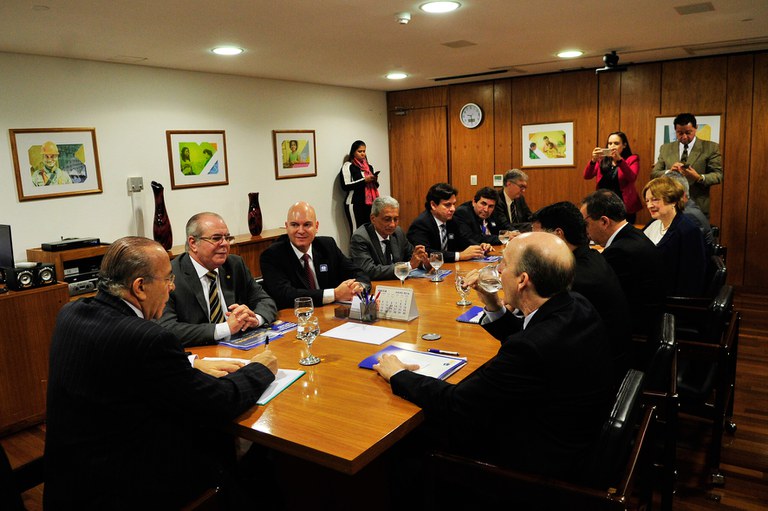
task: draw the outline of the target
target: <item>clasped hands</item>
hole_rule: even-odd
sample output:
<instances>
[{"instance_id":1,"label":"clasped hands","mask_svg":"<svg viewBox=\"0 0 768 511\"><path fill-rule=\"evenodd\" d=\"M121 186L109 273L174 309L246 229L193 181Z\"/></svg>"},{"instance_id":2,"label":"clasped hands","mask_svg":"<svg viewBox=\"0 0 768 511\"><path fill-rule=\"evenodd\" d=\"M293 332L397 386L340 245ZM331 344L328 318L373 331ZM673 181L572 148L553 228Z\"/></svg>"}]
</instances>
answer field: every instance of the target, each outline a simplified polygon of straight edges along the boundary
<instances>
[{"instance_id":1,"label":"clasped hands","mask_svg":"<svg viewBox=\"0 0 768 511\"><path fill-rule=\"evenodd\" d=\"M246 305L237 304L233 304L228 307L228 311L225 313L227 317L226 321L232 334L246 330L250 328L255 328L259 326L260 322L256 314Z\"/></svg>"}]
</instances>

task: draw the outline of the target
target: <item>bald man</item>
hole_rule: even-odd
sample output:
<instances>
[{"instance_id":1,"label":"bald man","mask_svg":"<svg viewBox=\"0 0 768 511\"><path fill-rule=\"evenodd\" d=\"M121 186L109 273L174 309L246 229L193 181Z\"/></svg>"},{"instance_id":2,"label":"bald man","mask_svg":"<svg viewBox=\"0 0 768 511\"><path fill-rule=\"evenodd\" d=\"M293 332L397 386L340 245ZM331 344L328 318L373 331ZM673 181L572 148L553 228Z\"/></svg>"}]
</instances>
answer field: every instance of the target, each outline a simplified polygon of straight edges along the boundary
<instances>
[{"instance_id":1,"label":"bald man","mask_svg":"<svg viewBox=\"0 0 768 511\"><path fill-rule=\"evenodd\" d=\"M310 296L317 307L337 301L350 301L364 286L370 288L370 280L360 267L341 252L333 238L329 237L316 236L319 226L314 208L306 202L298 202L289 208L285 224L287 235L282 236L261 255L260 262L266 290L277 303L279 309L292 308L296 297Z\"/></svg>"},{"instance_id":2,"label":"bald man","mask_svg":"<svg viewBox=\"0 0 768 511\"><path fill-rule=\"evenodd\" d=\"M420 375L391 355L384 355L374 369L389 382L394 393L422 407L440 439L454 451L459 450L477 458L500 462L530 472L569 478L577 472L576 464L585 449L598 437L611 405L611 361L603 324L593 306L583 296L568 292L574 273L574 257L564 242L551 233L538 232L521 235L508 242L500 269L506 303L495 293L487 293L476 286L476 278L468 281L484 304L485 315L480 325L502 342L498 354L457 385Z\"/></svg>"}]
</instances>

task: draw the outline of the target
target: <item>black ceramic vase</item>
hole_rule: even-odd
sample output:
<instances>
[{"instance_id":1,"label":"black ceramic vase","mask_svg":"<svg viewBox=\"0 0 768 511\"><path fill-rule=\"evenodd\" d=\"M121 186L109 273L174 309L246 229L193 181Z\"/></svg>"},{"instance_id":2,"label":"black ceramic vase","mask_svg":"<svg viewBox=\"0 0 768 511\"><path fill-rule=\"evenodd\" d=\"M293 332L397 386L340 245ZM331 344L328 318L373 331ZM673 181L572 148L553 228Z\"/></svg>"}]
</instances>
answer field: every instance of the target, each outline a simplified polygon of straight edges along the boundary
<instances>
[{"instance_id":1,"label":"black ceramic vase","mask_svg":"<svg viewBox=\"0 0 768 511\"><path fill-rule=\"evenodd\" d=\"M164 198L164 189L162 185L152 180L151 185L154 194L155 210L153 220L153 239L158 242L167 250L171 250L173 238L170 221L166 210Z\"/></svg>"},{"instance_id":2,"label":"black ceramic vase","mask_svg":"<svg viewBox=\"0 0 768 511\"><path fill-rule=\"evenodd\" d=\"M248 215L248 224L249 230L252 236L256 236L261 234L263 228L262 219L262 214L259 202L259 192L248 193L249 198Z\"/></svg>"}]
</instances>

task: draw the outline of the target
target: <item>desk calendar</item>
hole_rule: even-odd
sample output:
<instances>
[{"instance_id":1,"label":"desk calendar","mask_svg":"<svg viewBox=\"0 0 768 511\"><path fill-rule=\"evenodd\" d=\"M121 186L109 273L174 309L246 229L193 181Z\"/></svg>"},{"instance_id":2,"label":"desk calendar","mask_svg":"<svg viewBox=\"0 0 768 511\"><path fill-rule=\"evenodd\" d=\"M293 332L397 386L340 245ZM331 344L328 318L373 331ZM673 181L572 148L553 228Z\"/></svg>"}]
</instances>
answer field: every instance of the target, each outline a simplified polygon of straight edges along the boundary
<instances>
[{"instance_id":1,"label":"desk calendar","mask_svg":"<svg viewBox=\"0 0 768 511\"><path fill-rule=\"evenodd\" d=\"M379 317L383 319L410 321L418 317L418 312L413 289L401 287L377 286L375 291L379 294Z\"/></svg>"}]
</instances>

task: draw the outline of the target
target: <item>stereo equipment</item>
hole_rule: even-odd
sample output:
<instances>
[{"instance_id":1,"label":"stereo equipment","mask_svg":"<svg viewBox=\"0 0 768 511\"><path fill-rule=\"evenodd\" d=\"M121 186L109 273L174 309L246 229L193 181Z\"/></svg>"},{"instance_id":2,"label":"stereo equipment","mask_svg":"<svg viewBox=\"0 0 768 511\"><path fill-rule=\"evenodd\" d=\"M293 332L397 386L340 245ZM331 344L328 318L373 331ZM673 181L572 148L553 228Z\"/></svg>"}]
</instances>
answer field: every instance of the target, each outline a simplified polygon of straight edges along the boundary
<instances>
[{"instance_id":1,"label":"stereo equipment","mask_svg":"<svg viewBox=\"0 0 768 511\"><path fill-rule=\"evenodd\" d=\"M22 265L15 267L8 267L2 268L6 281L6 286L10 289L16 291L24 290L53 284L57 283L55 270L55 266L51 264L38 263L30 265Z\"/></svg>"},{"instance_id":2,"label":"stereo equipment","mask_svg":"<svg viewBox=\"0 0 768 511\"><path fill-rule=\"evenodd\" d=\"M90 278L92 279L85 280L69 283L69 295L74 296L91 292L96 291L98 280L98 278Z\"/></svg>"},{"instance_id":3,"label":"stereo equipment","mask_svg":"<svg viewBox=\"0 0 768 511\"><path fill-rule=\"evenodd\" d=\"M41 243L41 249L45 251L59 251L85 247L98 246L100 242L99 238L67 238L60 241L49 242L49 243Z\"/></svg>"}]
</instances>

